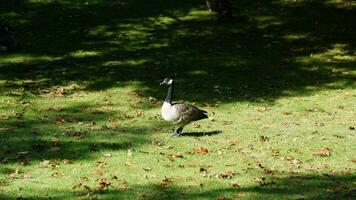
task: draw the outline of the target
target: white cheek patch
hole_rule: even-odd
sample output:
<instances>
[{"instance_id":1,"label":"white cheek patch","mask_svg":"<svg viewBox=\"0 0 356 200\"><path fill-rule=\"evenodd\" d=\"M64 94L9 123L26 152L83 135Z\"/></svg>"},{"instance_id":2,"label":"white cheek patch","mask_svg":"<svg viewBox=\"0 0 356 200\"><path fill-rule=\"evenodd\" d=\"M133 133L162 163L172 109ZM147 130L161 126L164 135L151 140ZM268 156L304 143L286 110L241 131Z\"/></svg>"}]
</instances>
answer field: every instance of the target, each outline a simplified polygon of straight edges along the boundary
<instances>
[{"instance_id":1,"label":"white cheek patch","mask_svg":"<svg viewBox=\"0 0 356 200\"><path fill-rule=\"evenodd\" d=\"M173 80L171 78L167 84L171 85L173 82Z\"/></svg>"}]
</instances>

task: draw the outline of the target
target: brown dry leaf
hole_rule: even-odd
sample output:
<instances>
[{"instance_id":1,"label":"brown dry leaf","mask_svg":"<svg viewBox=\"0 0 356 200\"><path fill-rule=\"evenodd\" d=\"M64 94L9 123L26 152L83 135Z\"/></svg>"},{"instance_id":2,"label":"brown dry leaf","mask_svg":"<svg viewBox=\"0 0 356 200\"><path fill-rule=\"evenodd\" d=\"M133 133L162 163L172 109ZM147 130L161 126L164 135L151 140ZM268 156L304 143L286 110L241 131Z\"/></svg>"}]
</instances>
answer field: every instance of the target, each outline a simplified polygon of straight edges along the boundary
<instances>
[{"instance_id":1,"label":"brown dry leaf","mask_svg":"<svg viewBox=\"0 0 356 200\"><path fill-rule=\"evenodd\" d=\"M152 171L152 168L147 167L143 167L143 170L148 171L146 172Z\"/></svg>"},{"instance_id":2,"label":"brown dry leaf","mask_svg":"<svg viewBox=\"0 0 356 200\"><path fill-rule=\"evenodd\" d=\"M14 178L15 177L20 173L18 168L16 168L16 170L12 173L7 176L7 178Z\"/></svg>"},{"instance_id":3,"label":"brown dry leaf","mask_svg":"<svg viewBox=\"0 0 356 200\"><path fill-rule=\"evenodd\" d=\"M29 162L29 158L23 158L19 160L19 164L23 166L27 165Z\"/></svg>"},{"instance_id":4,"label":"brown dry leaf","mask_svg":"<svg viewBox=\"0 0 356 200\"><path fill-rule=\"evenodd\" d=\"M125 113L122 115L122 118L125 120L129 120L134 119L134 117L129 115Z\"/></svg>"},{"instance_id":5,"label":"brown dry leaf","mask_svg":"<svg viewBox=\"0 0 356 200\"><path fill-rule=\"evenodd\" d=\"M151 144L155 146L165 146L166 145L165 141L161 140L153 140Z\"/></svg>"},{"instance_id":6,"label":"brown dry leaf","mask_svg":"<svg viewBox=\"0 0 356 200\"><path fill-rule=\"evenodd\" d=\"M270 139L266 136L260 135L259 138L260 142L270 141L268 140Z\"/></svg>"},{"instance_id":7,"label":"brown dry leaf","mask_svg":"<svg viewBox=\"0 0 356 200\"><path fill-rule=\"evenodd\" d=\"M285 158L284 156L284 159L290 161L294 160L294 158L290 156L286 156Z\"/></svg>"},{"instance_id":8,"label":"brown dry leaf","mask_svg":"<svg viewBox=\"0 0 356 200\"><path fill-rule=\"evenodd\" d=\"M279 156L279 151L275 149L271 149L271 153L273 157L275 157Z\"/></svg>"},{"instance_id":9,"label":"brown dry leaf","mask_svg":"<svg viewBox=\"0 0 356 200\"><path fill-rule=\"evenodd\" d=\"M62 171L60 172L55 172L50 175L52 177L59 177L64 175L66 174Z\"/></svg>"},{"instance_id":10,"label":"brown dry leaf","mask_svg":"<svg viewBox=\"0 0 356 200\"><path fill-rule=\"evenodd\" d=\"M236 174L234 173L229 170L229 171L224 172L218 175L218 178L226 179L230 179Z\"/></svg>"},{"instance_id":11,"label":"brown dry leaf","mask_svg":"<svg viewBox=\"0 0 356 200\"><path fill-rule=\"evenodd\" d=\"M282 113L282 114L287 115L291 115L292 113L293 112L285 111L283 112Z\"/></svg>"},{"instance_id":12,"label":"brown dry leaf","mask_svg":"<svg viewBox=\"0 0 356 200\"><path fill-rule=\"evenodd\" d=\"M265 184L266 179L264 178L266 177L258 178L260 177L256 177L255 179L254 177L255 182L259 183L261 185Z\"/></svg>"},{"instance_id":13,"label":"brown dry leaf","mask_svg":"<svg viewBox=\"0 0 356 200\"><path fill-rule=\"evenodd\" d=\"M207 103L202 104L206 107L215 107L215 105L208 103Z\"/></svg>"},{"instance_id":14,"label":"brown dry leaf","mask_svg":"<svg viewBox=\"0 0 356 200\"><path fill-rule=\"evenodd\" d=\"M134 166L134 164L133 164L128 161L126 161L125 164L125 166Z\"/></svg>"},{"instance_id":15,"label":"brown dry leaf","mask_svg":"<svg viewBox=\"0 0 356 200\"><path fill-rule=\"evenodd\" d=\"M237 141L235 140L231 140L227 143L231 146L233 146L237 145Z\"/></svg>"},{"instance_id":16,"label":"brown dry leaf","mask_svg":"<svg viewBox=\"0 0 356 200\"><path fill-rule=\"evenodd\" d=\"M187 152L189 154L207 154L209 152L207 148L201 147L198 149L193 149Z\"/></svg>"},{"instance_id":17,"label":"brown dry leaf","mask_svg":"<svg viewBox=\"0 0 356 200\"><path fill-rule=\"evenodd\" d=\"M239 188L241 186L239 184L235 182L236 183L230 183L231 187L235 188Z\"/></svg>"},{"instance_id":18,"label":"brown dry leaf","mask_svg":"<svg viewBox=\"0 0 356 200\"><path fill-rule=\"evenodd\" d=\"M270 110L270 107L264 106L256 110L259 112L264 112Z\"/></svg>"},{"instance_id":19,"label":"brown dry leaf","mask_svg":"<svg viewBox=\"0 0 356 200\"><path fill-rule=\"evenodd\" d=\"M261 164L263 163L257 162L256 164L258 167L263 169L265 167Z\"/></svg>"},{"instance_id":20,"label":"brown dry leaf","mask_svg":"<svg viewBox=\"0 0 356 200\"><path fill-rule=\"evenodd\" d=\"M129 187L125 184L122 184L118 186L118 189L121 190L127 190L128 188Z\"/></svg>"},{"instance_id":21,"label":"brown dry leaf","mask_svg":"<svg viewBox=\"0 0 356 200\"><path fill-rule=\"evenodd\" d=\"M73 161L66 159L64 159L63 162L63 164L72 164L73 162Z\"/></svg>"},{"instance_id":22,"label":"brown dry leaf","mask_svg":"<svg viewBox=\"0 0 356 200\"><path fill-rule=\"evenodd\" d=\"M224 119L223 124L224 126L233 124L233 121L225 120Z\"/></svg>"},{"instance_id":23,"label":"brown dry leaf","mask_svg":"<svg viewBox=\"0 0 356 200\"><path fill-rule=\"evenodd\" d=\"M118 124L117 120L114 118L110 118L109 121L113 126L117 126Z\"/></svg>"},{"instance_id":24,"label":"brown dry leaf","mask_svg":"<svg viewBox=\"0 0 356 200\"><path fill-rule=\"evenodd\" d=\"M172 179L174 179L172 177L168 177L164 176L166 177L161 181L161 185L164 186L165 186L169 185L173 183Z\"/></svg>"},{"instance_id":25,"label":"brown dry leaf","mask_svg":"<svg viewBox=\"0 0 356 200\"><path fill-rule=\"evenodd\" d=\"M148 100L149 102L155 104L158 102L157 99L151 96L148 98Z\"/></svg>"},{"instance_id":26,"label":"brown dry leaf","mask_svg":"<svg viewBox=\"0 0 356 200\"><path fill-rule=\"evenodd\" d=\"M202 126L198 124L193 124L193 127L196 128L200 128Z\"/></svg>"},{"instance_id":27,"label":"brown dry leaf","mask_svg":"<svg viewBox=\"0 0 356 200\"><path fill-rule=\"evenodd\" d=\"M64 118L60 115L57 115L55 120L56 124L61 124L65 122Z\"/></svg>"},{"instance_id":28,"label":"brown dry leaf","mask_svg":"<svg viewBox=\"0 0 356 200\"><path fill-rule=\"evenodd\" d=\"M59 138L52 138L52 140L51 140L53 144L53 145L57 145L60 144Z\"/></svg>"},{"instance_id":29,"label":"brown dry leaf","mask_svg":"<svg viewBox=\"0 0 356 200\"><path fill-rule=\"evenodd\" d=\"M175 154L176 159L177 158L184 158L182 154L178 152Z\"/></svg>"},{"instance_id":30,"label":"brown dry leaf","mask_svg":"<svg viewBox=\"0 0 356 200\"><path fill-rule=\"evenodd\" d=\"M53 168L51 169L56 168L58 167L58 163L57 163L54 161L47 160L43 160L41 163L42 166L46 168Z\"/></svg>"},{"instance_id":31,"label":"brown dry leaf","mask_svg":"<svg viewBox=\"0 0 356 200\"><path fill-rule=\"evenodd\" d=\"M331 156L332 149L326 147L322 147L324 148L316 149L313 153L313 155L316 156L326 157L327 156Z\"/></svg>"},{"instance_id":32,"label":"brown dry leaf","mask_svg":"<svg viewBox=\"0 0 356 200\"><path fill-rule=\"evenodd\" d=\"M102 179L99 183L98 187L97 188L98 191L102 191L106 188L110 186L111 186L111 182L105 181L107 180Z\"/></svg>"},{"instance_id":33,"label":"brown dry leaf","mask_svg":"<svg viewBox=\"0 0 356 200\"><path fill-rule=\"evenodd\" d=\"M108 153L103 153L101 154L105 157L112 157L112 155L109 151Z\"/></svg>"},{"instance_id":34,"label":"brown dry leaf","mask_svg":"<svg viewBox=\"0 0 356 200\"><path fill-rule=\"evenodd\" d=\"M244 197L246 195L242 192L238 192L237 194L236 192L236 198L238 199Z\"/></svg>"},{"instance_id":35,"label":"brown dry leaf","mask_svg":"<svg viewBox=\"0 0 356 200\"><path fill-rule=\"evenodd\" d=\"M91 190L91 188L83 183L84 182L81 182L77 184L72 187L72 189L80 188L84 188L89 191Z\"/></svg>"},{"instance_id":36,"label":"brown dry leaf","mask_svg":"<svg viewBox=\"0 0 356 200\"><path fill-rule=\"evenodd\" d=\"M200 171L200 174L201 172L203 176L206 177L207 176L209 172L207 171L209 170L203 167L201 167L199 171Z\"/></svg>"}]
</instances>

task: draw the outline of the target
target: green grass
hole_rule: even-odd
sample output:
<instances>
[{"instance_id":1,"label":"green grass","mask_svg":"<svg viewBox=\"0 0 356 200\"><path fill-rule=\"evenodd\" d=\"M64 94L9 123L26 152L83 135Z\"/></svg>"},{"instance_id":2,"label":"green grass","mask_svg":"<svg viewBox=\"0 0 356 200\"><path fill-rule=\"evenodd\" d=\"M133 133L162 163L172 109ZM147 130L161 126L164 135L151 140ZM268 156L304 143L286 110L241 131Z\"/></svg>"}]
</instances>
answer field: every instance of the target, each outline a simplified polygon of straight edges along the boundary
<instances>
[{"instance_id":1,"label":"green grass","mask_svg":"<svg viewBox=\"0 0 356 200\"><path fill-rule=\"evenodd\" d=\"M105 1L101 0L73 1L28 0L0 3L0 21L13 26L18 43L18 49L12 53L0 52L0 199L240 199L354 199L356 186L356 137L356 76L355 3L341 0L315 1L234 1L241 14L234 23L225 22L215 23L215 16L207 11L202 0L186 0L176 1L144 0ZM177 73L175 100L195 104L209 112L209 119L193 123L184 129L185 134L179 138L169 138L171 126L160 118L160 107L166 91L158 84L165 76ZM195 149L208 154L188 153ZM149 101L153 97L160 101Z\"/></svg>"}]
</instances>

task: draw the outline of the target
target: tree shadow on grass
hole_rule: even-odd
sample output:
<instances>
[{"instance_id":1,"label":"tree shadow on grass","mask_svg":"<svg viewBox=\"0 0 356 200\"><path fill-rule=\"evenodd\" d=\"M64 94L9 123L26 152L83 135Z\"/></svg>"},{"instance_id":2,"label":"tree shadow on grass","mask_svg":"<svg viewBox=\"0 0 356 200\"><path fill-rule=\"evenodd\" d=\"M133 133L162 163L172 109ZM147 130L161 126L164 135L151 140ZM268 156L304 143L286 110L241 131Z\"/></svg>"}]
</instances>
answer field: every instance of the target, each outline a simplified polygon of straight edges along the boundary
<instances>
[{"instance_id":1,"label":"tree shadow on grass","mask_svg":"<svg viewBox=\"0 0 356 200\"><path fill-rule=\"evenodd\" d=\"M161 185L160 183L143 185L137 184L128 185L128 189L117 189L114 185L119 184L115 182L110 183L114 186L105 188L104 190L98 191L95 186L87 185L90 189L79 188L66 191L52 191L56 194L51 194L46 197L39 193L34 196L21 196L27 199L46 199L50 198L57 199L62 199L88 196L97 198L110 199L188 199L233 199L237 198L246 199L346 199L355 199L355 183L356 176L353 174L328 176L308 174L295 174L272 178L272 181L259 184L255 184L251 186L225 187L205 188L205 185L200 186L182 187L178 186L173 182L167 185ZM7 199L14 199L18 197L5 194L0 194L0 198ZM220 180L220 186L227 180Z\"/></svg>"},{"instance_id":2,"label":"tree shadow on grass","mask_svg":"<svg viewBox=\"0 0 356 200\"><path fill-rule=\"evenodd\" d=\"M140 125L134 124L134 118L125 119L130 115L118 110L114 113L110 111L98 112L96 107L84 103L76 105L63 107L59 109L55 108L44 111L39 111L44 114L36 117L27 117L27 113L22 113L11 116L6 120L0 121L0 163L12 163L16 162L20 163L25 162L46 160L53 159L86 160L101 154L97 152L108 151L124 151L130 148L134 148L151 142L151 134L158 131L153 130L165 126L161 123L155 121L150 122L151 126ZM120 124L128 124L123 126Z\"/></svg>"},{"instance_id":3,"label":"tree shadow on grass","mask_svg":"<svg viewBox=\"0 0 356 200\"><path fill-rule=\"evenodd\" d=\"M184 137L198 137L211 136L221 134L224 132L217 130L216 131L200 132L183 132L182 135Z\"/></svg>"},{"instance_id":4,"label":"tree shadow on grass","mask_svg":"<svg viewBox=\"0 0 356 200\"><path fill-rule=\"evenodd\" d=\"M6 57L1 65L0 79L8 81L7 90L23 87L28 83L21 85L11 83L20 80L32 80L38 83L35 88L50 88L57 85L63 85L73 82L80 84L88 91L104 90L109 88L130 86L134 82L138 82L137 90L145 96L152 96L163 99L163 91L156 85L163 77L177 72L177 96L188 101L205 102L234 102L238 101L261 102L272 102L282 96L308 95L324 89L340 89L354 87L355 80L353 73L355 62L355 7L337 6L321 1L286 2L246 1L236 2L243 15L250 18L233 24L225 23L215 24L200 2L185 1L175 2L150 2L137 0L124 2L121 6L114 6L105 1L87 5L80 3L64 4L25 3L24 11L27 15L20 15L21 11L14 11L17 15L2 14L1 18L7 17L17 25L19 30L20 50L19 61ZM136 9L140 8L143 12L132 12L132 8ZM23 54L29 55L28 62Z\"/></svg>"}]
</instances>

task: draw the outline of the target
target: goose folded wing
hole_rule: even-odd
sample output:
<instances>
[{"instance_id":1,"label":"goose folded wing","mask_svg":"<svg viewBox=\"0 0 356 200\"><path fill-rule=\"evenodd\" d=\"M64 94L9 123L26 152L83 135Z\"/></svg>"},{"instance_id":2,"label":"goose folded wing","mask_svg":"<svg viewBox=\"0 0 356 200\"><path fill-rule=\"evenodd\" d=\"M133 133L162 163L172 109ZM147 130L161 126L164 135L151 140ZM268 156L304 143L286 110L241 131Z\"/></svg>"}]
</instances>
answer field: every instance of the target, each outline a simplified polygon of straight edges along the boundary
<instances>
[{"instance_id":1,"label":"goose folded wing","mask_svg":"<svg viewBox=\"0 0 356 200\"><path fill-rule=\"evenodd\" d=\"M208 118L207 112L198 108L194 106L183 104L174 104L175 109L180 113L181 121L196 121L201 119Z\"/></svg>"}]
</instances>

